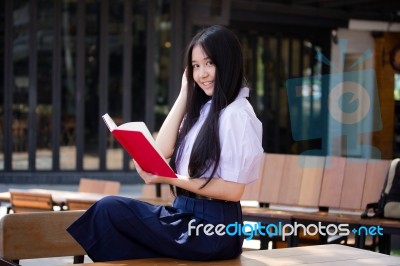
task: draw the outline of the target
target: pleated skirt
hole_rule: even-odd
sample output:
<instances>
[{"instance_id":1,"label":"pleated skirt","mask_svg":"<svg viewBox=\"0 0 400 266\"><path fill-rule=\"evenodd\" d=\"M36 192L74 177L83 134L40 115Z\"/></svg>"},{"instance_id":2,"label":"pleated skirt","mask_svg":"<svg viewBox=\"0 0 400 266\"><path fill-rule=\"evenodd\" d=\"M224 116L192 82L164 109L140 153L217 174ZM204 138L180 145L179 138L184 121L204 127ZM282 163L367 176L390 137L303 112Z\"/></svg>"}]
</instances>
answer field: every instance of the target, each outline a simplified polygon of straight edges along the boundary
<instances>
[{"instance_id":1,"label":"pleated skirt","mask_svg":"<svg viewBox=\"0 0 400 266\"><path fill-rule=\"evenodd\" d=\"M243 238L240 234L228 234L221 231L215 231L215 225L242 224L242 216L240 202L231 202L193 198L185 196L177 196L172 206L162 206L154 205L134 199L117 196L107 196L97 202L72 224L66 229L85 250L90 258L95 262L145 258L168 257L189 260L217 260L234 258L241 254ZM208 223L207 229L203 230Z\"/></svg>"}]
</instances>

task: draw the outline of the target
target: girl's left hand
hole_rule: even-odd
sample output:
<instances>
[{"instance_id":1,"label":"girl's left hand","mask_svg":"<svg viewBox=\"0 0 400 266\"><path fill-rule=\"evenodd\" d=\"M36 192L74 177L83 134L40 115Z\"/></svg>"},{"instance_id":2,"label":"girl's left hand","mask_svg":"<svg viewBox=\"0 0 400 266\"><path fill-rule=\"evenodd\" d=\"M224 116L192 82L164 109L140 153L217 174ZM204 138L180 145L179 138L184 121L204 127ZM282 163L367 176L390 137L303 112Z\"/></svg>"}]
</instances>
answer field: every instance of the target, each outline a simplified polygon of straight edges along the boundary
<instances>
[{"instance_id":1,"label":"girl's left hand","mask_svg":"<svg viewBox=\"0 0 400 266\"><path fill-rule=\"evenodd\" d=\"M146 172L133 160L135 167L140 177L144 180L145 184L153 184L162 183L162 179L160 176L151 174L151 173Z\"/></svg>"}]
</instances>

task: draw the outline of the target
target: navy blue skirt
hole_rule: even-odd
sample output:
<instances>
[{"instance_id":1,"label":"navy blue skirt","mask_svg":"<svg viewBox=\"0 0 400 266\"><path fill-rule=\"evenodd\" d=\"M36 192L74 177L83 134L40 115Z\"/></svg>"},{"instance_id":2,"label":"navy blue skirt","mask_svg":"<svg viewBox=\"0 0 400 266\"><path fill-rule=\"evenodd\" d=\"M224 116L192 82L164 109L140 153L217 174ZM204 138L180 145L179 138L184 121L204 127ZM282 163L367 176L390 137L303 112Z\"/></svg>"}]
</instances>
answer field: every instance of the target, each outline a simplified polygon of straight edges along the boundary
<instances>
[{"instance_id":1,"label":"navy blue skirt","mask_svg":"<svg viewBox=\"0 0 400 266\"><path fill-rule=\"evenodd\" d=\"M96 203L66 229L85 250L90 258L94 261L106 261L161 257L170 257L189 260L217 260L237 257L242 252L243 237L239 234L231 235L223 232L223 227L219 226L219 233L215 229L217 224L243 224L240 202L230 202L193 198L185 196L178 196L172 206L159 206L128 198L117 196L107 196ZM208 229L204 230L206 224Z\"/></svg>"}]
</instances>

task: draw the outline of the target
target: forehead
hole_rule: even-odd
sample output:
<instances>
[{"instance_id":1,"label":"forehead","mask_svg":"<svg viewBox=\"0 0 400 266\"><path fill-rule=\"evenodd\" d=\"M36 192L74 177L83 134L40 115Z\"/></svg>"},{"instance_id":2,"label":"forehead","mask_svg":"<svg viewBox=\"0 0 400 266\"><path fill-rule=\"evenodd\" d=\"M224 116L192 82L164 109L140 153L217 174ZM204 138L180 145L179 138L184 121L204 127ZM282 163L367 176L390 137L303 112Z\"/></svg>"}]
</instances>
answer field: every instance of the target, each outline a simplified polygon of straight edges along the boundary
<instances>
[{"instance_id":1,"label":"forehead","mask_svg":"<svg viewBox=\"0 0 400 266\"><path fill-rule=\"evenodd\" d=\"M209 57L204 50L200 45L195 45L192 50L192 61L197 61L202 60L210 58Z\"/></svg>"}]
</instances>

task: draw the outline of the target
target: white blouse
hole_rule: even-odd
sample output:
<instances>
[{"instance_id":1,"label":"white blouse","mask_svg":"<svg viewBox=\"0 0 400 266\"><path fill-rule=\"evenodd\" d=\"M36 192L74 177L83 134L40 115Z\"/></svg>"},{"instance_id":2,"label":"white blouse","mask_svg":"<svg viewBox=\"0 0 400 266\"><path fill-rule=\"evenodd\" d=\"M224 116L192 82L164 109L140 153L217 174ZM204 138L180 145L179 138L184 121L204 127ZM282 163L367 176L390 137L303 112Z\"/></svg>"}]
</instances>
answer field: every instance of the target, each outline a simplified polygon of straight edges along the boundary
<instances>
[{"instance_id":1,"label":"white blouse","mask_svg":"<svg viewBox=\"0 0 400 266\"><path fill-rule=\"evenodd\" d=\"M220 125L219 129L221 149L221 153L220 162L214 177L220 178L229 181L247 184L253 182L258 178L263 156L262 139L262 124L256 116L252 107L246 98L249 96L249 88L245 87L241 90L235 101L222 110L219 121ZM188 166L192 147L210 109L211 103L211 99L202 107L199 119L186 136L185 143L182 152L181 160L177 169L177 175L188 176ZM204 176L208 178L211 173L212 169L209 169Z\"/></svg>"}]
</instances>

